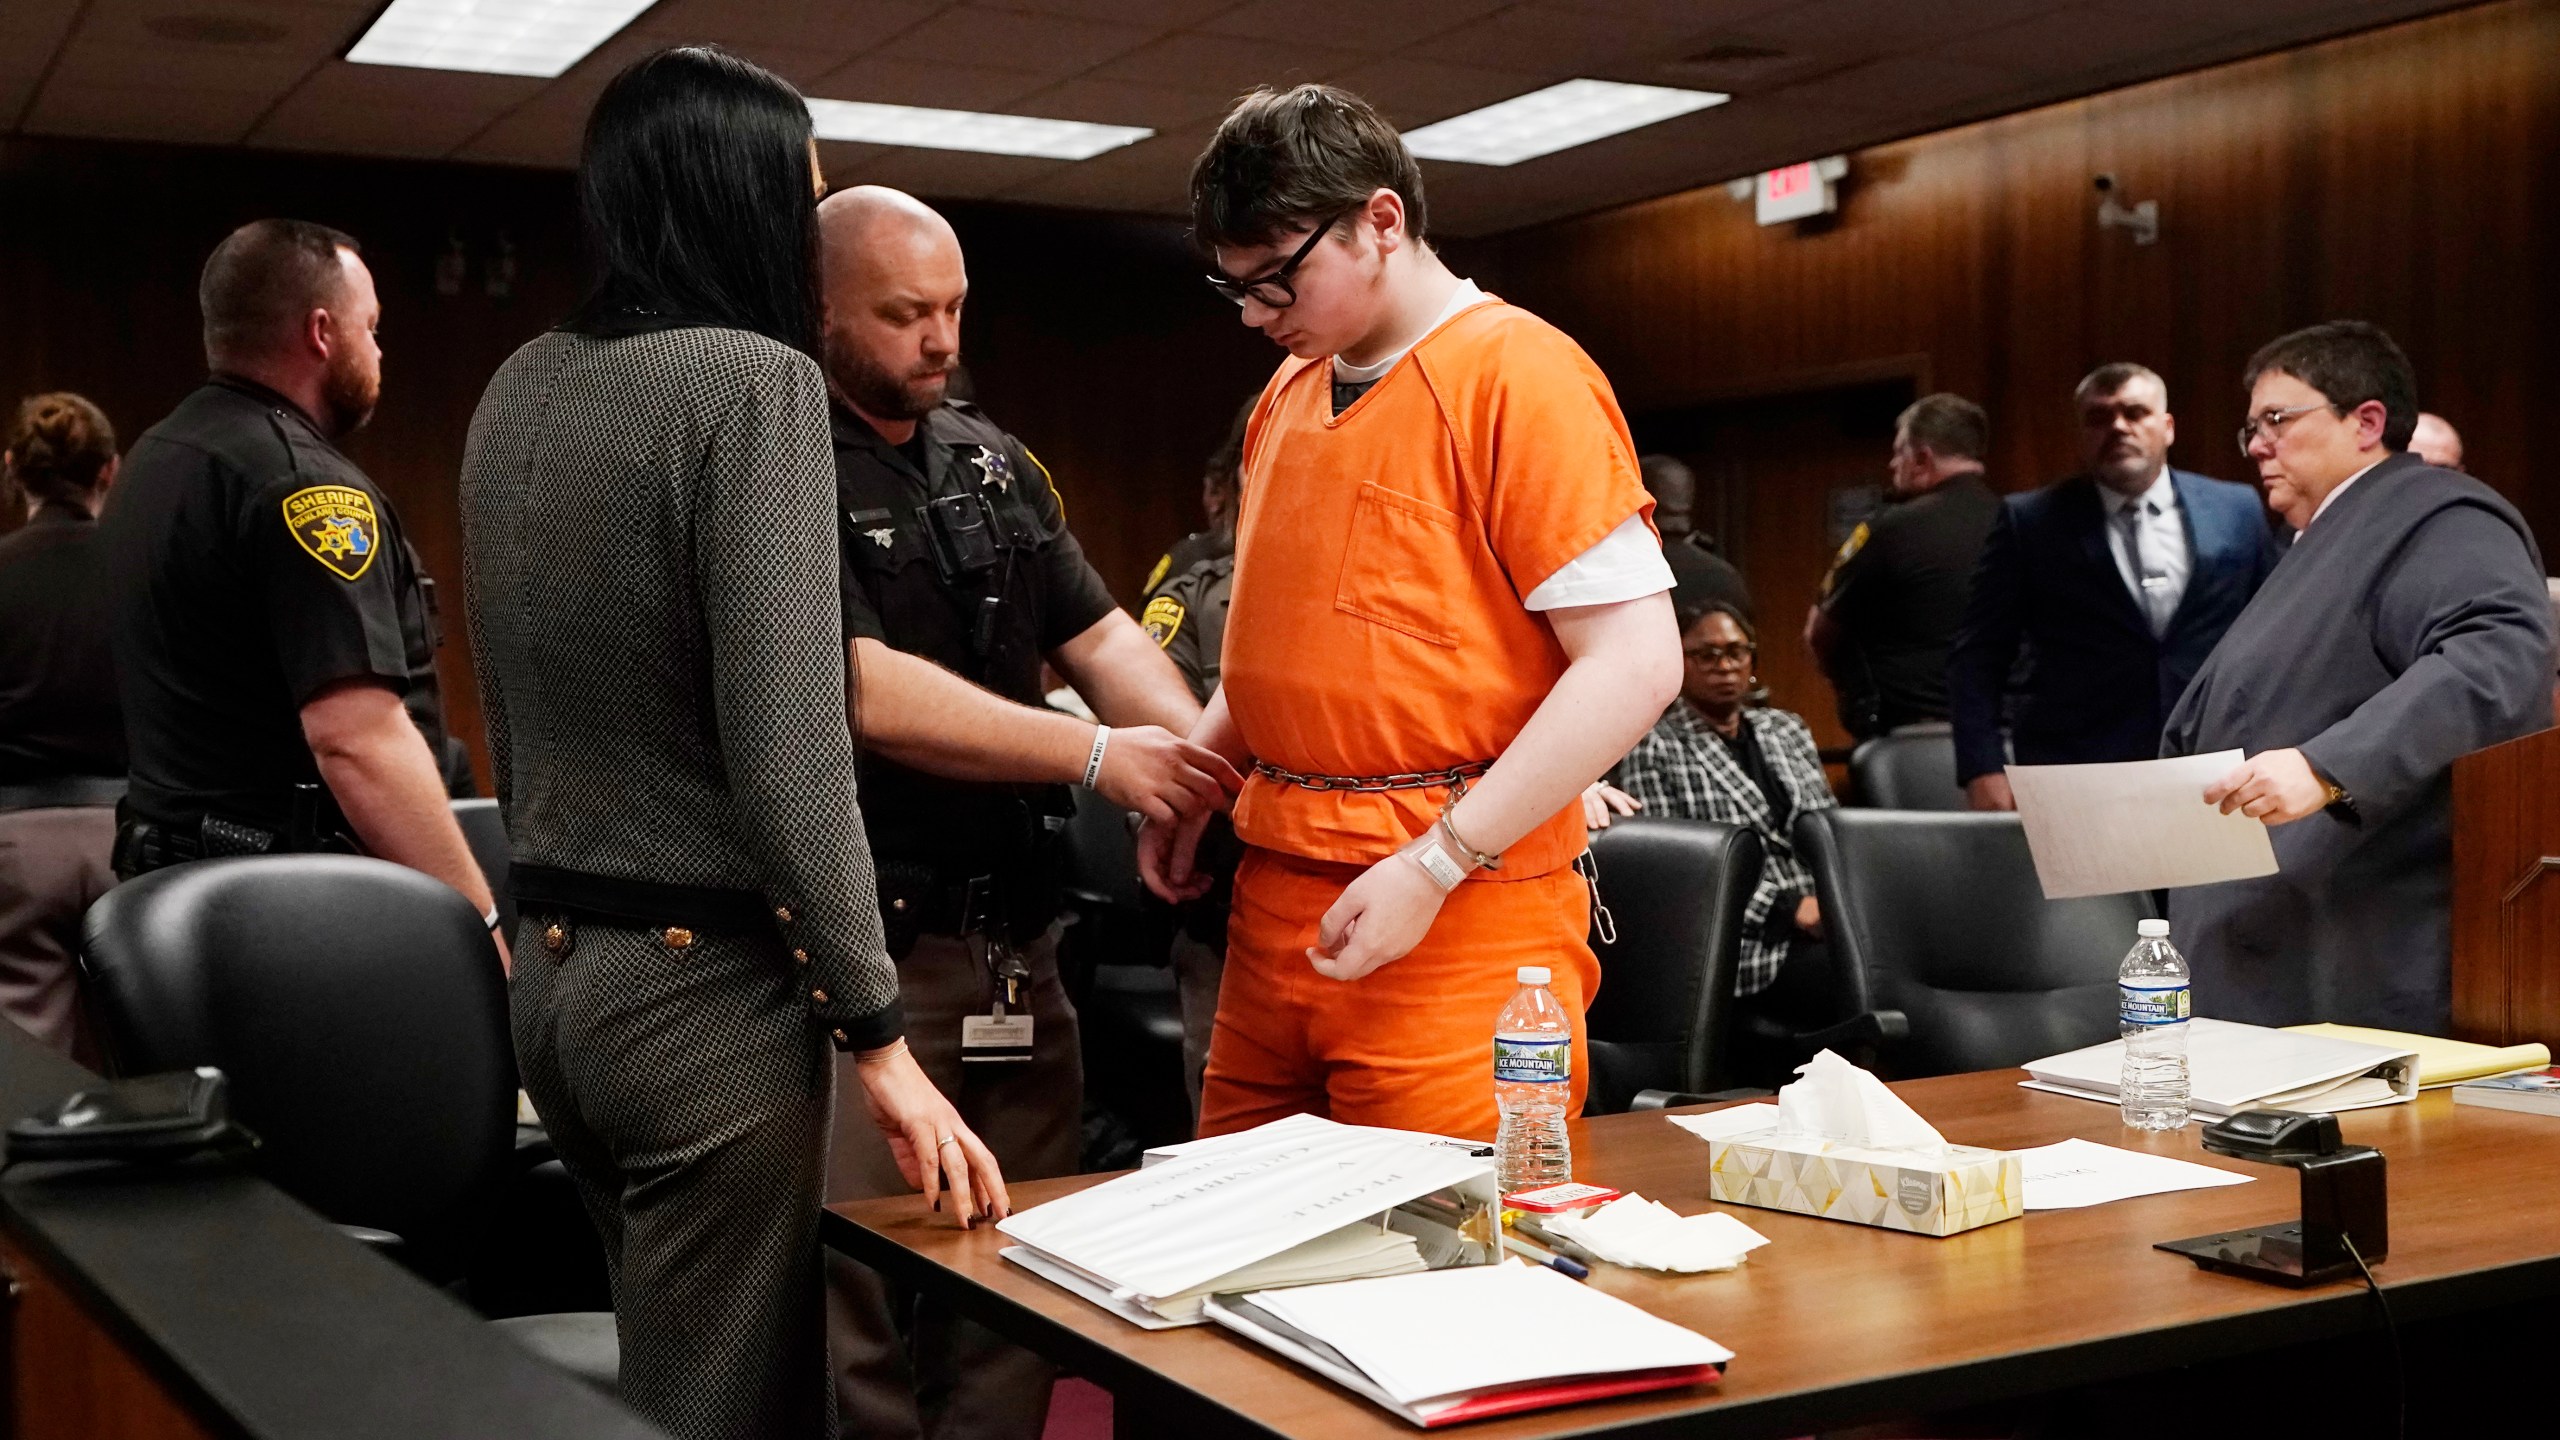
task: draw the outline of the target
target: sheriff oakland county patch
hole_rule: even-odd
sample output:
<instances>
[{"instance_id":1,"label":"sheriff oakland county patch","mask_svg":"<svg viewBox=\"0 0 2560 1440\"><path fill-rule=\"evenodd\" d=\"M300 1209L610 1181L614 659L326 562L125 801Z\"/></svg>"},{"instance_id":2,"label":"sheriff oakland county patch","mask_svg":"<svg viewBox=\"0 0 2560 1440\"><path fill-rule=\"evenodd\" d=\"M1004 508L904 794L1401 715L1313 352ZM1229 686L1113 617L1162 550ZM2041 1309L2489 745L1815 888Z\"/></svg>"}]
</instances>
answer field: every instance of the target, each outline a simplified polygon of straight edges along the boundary
<instances>
[{"instance_id":1,"label":"sheriff oakland county patch","mask_svg":"<svg viewBox=\"0 0 2560 1440\"><path fill-rule=\"evenodd\" d=\"M282 504L283 518L298 546L342 580L353 582L367 572L380 545L380 530L372 497L360 489L338 485L308 487L286 496Z\"/></svg>"},{"instance_id":2,"label":"sheriff oakland county patch","mask_svg":"<svg viewBox=\"0 0 2560 1440\"><path fill-rule=\"evenodd\" d=\"M1173 596L1158 596L1146 606L1141 620L1142 628L1162 647L1167 646L1177 633L1186 615L1185 607Z\"/></svg>"}]
</instances>

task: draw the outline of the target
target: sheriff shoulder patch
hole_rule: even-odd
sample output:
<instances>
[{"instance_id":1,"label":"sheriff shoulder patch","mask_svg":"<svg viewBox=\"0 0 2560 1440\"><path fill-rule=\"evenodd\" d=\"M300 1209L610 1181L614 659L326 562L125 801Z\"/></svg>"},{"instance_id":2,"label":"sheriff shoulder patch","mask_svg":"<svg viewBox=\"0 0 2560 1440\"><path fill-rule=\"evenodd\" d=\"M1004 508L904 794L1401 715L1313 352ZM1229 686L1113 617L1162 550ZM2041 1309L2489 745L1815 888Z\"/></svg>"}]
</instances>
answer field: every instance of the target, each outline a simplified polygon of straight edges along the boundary
<instances>
[{"instance_id":1,"label":"sheriff shoulder patch","mask_svg":"<svg viewBox=\"0 0 2560 1440\"><path fill-rule=\"evenodd\" d=\"M299 547L342 580L354 582L367 572L379 548L380 532L373 497L361 490L350 486L328 485L305 488L289 495L282 501L283 520Z\"/></svg>"},{"instance_id":2,"label":"sheriff shoulder patch","mask_svg":"<svg viewBox=\"0 0 2560 1440\"><path fill-rule=\"evenodd\" d=\"M1164 579L1169 569L1171 556L1168 552L1162 556L1149 573L1142 587L1142 591L1153 591Z\"/></svg>"},{"instance_id":3,"label":"sheriff shoulder patch","mask_svg":"<svg viewBox=\"0 0 2560 1440\"><path fill-rule=\"evenodd\" d=\"M1868 523L1860 522L1838 551L1822 579L1818 592L1820 597L1827 599L1835 588L1841 570L1863 550L1870 537Z\"/></svg>"},{"instance_id":4,"label":"sheriff shoulder patch","mask_svg":"<svg viewBox=\"0 0 2560 1440\"><path fill-rule=\"evenodd\" d=\"M1142 626L1161 648L1168 645L1178 632L1187 612L1180 601L1169 595L1161 595L1148 602L1142 617Z\"/></svg>"}]
</instances>

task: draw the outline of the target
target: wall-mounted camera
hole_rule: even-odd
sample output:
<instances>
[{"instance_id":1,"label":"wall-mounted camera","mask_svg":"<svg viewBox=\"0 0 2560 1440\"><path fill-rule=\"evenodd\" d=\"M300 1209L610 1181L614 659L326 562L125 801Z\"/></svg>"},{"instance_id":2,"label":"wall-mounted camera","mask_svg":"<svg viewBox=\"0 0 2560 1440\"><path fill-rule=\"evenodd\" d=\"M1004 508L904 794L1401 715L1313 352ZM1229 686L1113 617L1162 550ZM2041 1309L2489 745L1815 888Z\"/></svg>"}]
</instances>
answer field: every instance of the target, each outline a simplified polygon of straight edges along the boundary
<instances>
[{"instance_id":1,"label":"wall-mounted camera","mask_svg":"<svg viewBox=\"0 0 2560 1440\"><path fill-rule=\"evenodd\" d=\"M2159 235L2159 209L2157 200L2148 200L2129 206L2121 202L2116 195L2117 181L2111 173L2101 173L2093 177L2093 185L2100 197L2097 213L2097 222L2101 230L2122 229L2129 231L2135 245L2155 244Z\"/></svg>"}]
</instances>

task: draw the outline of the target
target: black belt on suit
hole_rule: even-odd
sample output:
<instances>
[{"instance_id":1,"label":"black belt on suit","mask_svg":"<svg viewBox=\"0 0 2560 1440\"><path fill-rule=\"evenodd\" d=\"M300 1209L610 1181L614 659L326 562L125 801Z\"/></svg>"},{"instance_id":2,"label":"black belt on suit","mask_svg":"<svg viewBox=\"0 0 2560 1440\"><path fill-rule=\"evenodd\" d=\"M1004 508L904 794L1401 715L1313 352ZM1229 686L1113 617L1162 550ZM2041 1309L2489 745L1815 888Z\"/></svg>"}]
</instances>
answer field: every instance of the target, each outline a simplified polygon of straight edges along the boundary
<instances>
[{"instance_id":1,"label":"black belt on suit","mask_svg":"<svg viewBox=\"0 0 2560 1440\"><path fill-rule=\"evenodd\" d=\"M508 890L522 910L615 927L648 929L675 926L716 934L741 934L775 930L777 922L760 894L746 890L637 880L518 861L509 867Z\"/></svg>"}]
</instances>

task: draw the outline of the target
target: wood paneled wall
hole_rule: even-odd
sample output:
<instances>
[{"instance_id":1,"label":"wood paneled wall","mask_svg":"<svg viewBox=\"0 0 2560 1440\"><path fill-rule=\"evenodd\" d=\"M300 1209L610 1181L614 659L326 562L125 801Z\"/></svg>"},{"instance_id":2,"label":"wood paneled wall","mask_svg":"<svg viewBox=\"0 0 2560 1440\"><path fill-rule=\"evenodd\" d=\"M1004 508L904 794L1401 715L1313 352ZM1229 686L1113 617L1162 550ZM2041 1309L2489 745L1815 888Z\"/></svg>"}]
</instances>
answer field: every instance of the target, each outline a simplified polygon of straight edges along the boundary
<instances>
[{"instance_id":1,"label":"wood paneled wall","mask_svg":"<svg viewBox=\"0 0 2560 1440\"><path fill-rule=\"evenodd\" d=\"M2449 415L2470 442L2470 468L2518 502L2550 548L2560 544L2560 476L2551 470L2551 355L2560 315L2560 0L2505 1L1856 153L1838 215L1765 230L1718 186L1502 237L1483 246L1479 268L1507 296L1549 317L1591 350L1634 415L1725 397L1786 393L1896 369L1982 401L1993 419L1995 483L2017 489L2061 478L2077 464L2071 387L2099 362L2139 359L2165 376L2181 428L2175 463L2226 478L2253 479L2231 440L2245 408L2238 373L2254 347L2297 325L2351 315L2384 324L2413 356L2424 405ZM2152 247L2095 226L2094 175L2112 172L2127 201L2158 200L2162 235ZM1826 709L1828 694L1780 696L1795 709ZM1779 644L1803 612L1768 615Z\"/></svg>"},{"instance_id":2,"label":"wood paneled wall","mask_svg":"<svg viewBox=\"0 0 2560 1440\"><path fill-rule=\"evenodd\" d=\"M442 591L449 639L440 664L453 729L478 748L481 725L462 621L462 568L455 486L466 427L487 378L513 349L562 316L578 297L581 273L569 176L555 173L202 150L0 140L0 407L38 389L75 389L102 404L126 442L156 421L203 375L195 285L204 256L231 227L261 215L288 214L336 225L361 239L384 300L385 397L374 422L345 448L386 489ZM973 294L963 341L979 399L1054 469L1080 541L1125 603L1165 544L1198 524L1197 479L1237 405L1266 379L1278 355L1201 284L1176 226L1164 221L989 206L950 208L970 257ZM466 257L460 294L437 293L437 262L457 237ZM494 299L486 287L503 241L515 259L513 295Z\"/></svg>"}]
</instances>

